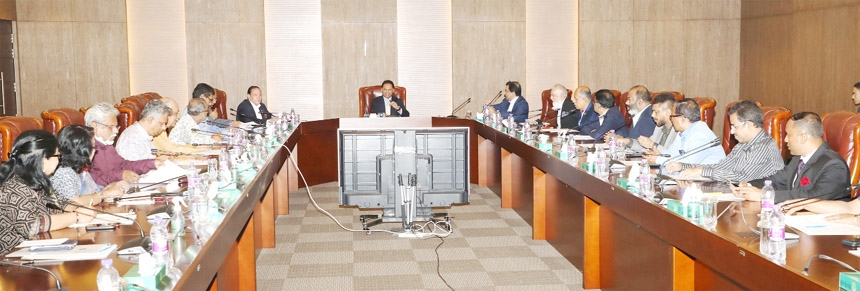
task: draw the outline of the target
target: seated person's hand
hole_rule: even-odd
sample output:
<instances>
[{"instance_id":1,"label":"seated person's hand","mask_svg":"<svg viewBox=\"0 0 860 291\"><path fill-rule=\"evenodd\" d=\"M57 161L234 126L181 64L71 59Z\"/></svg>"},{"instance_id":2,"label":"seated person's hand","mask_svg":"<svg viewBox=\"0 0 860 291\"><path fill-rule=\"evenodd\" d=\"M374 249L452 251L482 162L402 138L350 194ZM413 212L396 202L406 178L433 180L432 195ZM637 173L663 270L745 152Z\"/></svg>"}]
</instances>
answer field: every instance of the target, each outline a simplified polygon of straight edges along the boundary
<instances>
[{"instance_id":1,"label":"seated person's hand","mask_svg":"<svg viewBox=\"0 0 860 291\"><path fill-rule=\"evenodd\" d=\"M496 107L490 106L487 107L490 114L493 114L497 112L495 108Z\"/></svg>"},{"instance_id":2,"label":"seated person's hand","mask_svg":"<svg viewBox=\"0 0 860 291\"><path fill-rule=\"evenodd\" d=\"M92 221L92 220L96 215L97 214L93 211L88 209L80 208L76 208L75 211L77 215L78 223L86 223Z\"/></svg>"},{"instance_id":3,"label":"seated person's hand","mask_svg":"<svg viewBox=\"0 0 860 291\"><path fill-rule=\"evenodd\" d=\"M820 201L820 199L812 199L806 200L802 202L797 202L806 199L804 198L795 199L788 200L778 204L782 206L782 210L788 215L791 215L801 210L805 210L807 205Z\"/></svg>"},{"instance_id":4,"label":"seated person's hand","mask_svg":"<svg viewBox=\"0 0 860 291\"><path fill-rule=\"evenodd\" d=\"M732 193L737 197L743 198L750 201L761 201L761 189L750 185L747 183L743 183L736 187L732 187Z\"/></svg>"},{"instance_id":5,"label":"seated person's hand","mask_svg":"<svg viewBox=\"0 0 860 291\"><path fill-rule=\"evenodd\" d=\"M616 141L617 141L617 145L621 147L626 147L630 144L632 140L629 138L623 138L619 136L617 136Z\"/></svg>"},{"instance_id":6,"label":"seated person's hand","mask_svg":"<svg viewBox=\"0 0 860 291\"><path fill-rule=\"evenodd\" d=\"M657 163L656 161L659 155L659 151L657 154L658 155L653 155L649 154L645 156L645 157L650 165L651 163L652 165Z\"/></svg>"},{"instance_id":7,"label":"seated person's hand","mask_svg":"<svg viewBox=\"0 0 860 291\"><path fill-rule=\"evenodd\" d=\"M846 224L853 225L857 226L860 225L860 221L858 221L858 216L857 216L853 214L846 213L842 213L840 214L836 214L825 217L826 220L829 221L833 222Z\"/></svg>"},{"instance_id":8,"label":"seated person's hand","mask_svg":"<svg viewBox=\"0 0 860 291\"><path fill-rule=\"evenodd\" d=\"M136 173L132 171L128 170L123 170L123 174L122 172L123 177L123 181L125 181L129 183L136 183L139 179L139 175Z\"/></svg>"},{"instance_id":9,"label":"seated person's hand","mask_svg":"<svg viewBox=\"0 0 860 291\"><path fill-rule=\"evenodd\" d=\"M617 135L610 132L608 132L604 134L604 141L606 141L608 143L612 138L614 136L618 137ZM617 137L616 140L617 142Z\"/></svg>"},{"instance_id":10,"label":"seated person's hand","mask_svg":"<svg viewBox=\"0 0 860 291\"><path fill-rule=\"evenodd\" d=\"M670 162L664 166L667 172L676 172L680 171L682 167L681 163L677 162Z\"/></svg>"},{"instance_id":11,"label":"seated person's hand","mask_svg":"<svg viewBox=\"0 0 860 291\"><path fill-rule=\"evenodd\" d=\"M218 112L215 110L211 110L208 114L209 117L213 119L218 119L219 117Z\"/></svg>"},{"instance_id":12,"label":"seated person's hand","mask_svg":"<svg viewBox=\"0 0 860 291\"><path fill-rule=\"evenodd\" d=\"M223 137L222 135L218 134L214 134L209 137L214 141L212 142L218 143L222 141Z\"/></svg>"},{"instance_id":13,"label":"seated person's hand","mask_svg":"<svg viewBox=\"0 0 860 291\"><path fill-rule=\"evenodd\" d=\"M687 169L683 171L679 174L679 177L689 179L701 178L702 170L702 168L690 168L692 169ZM679 170L680 168L680 163L679 165Z\"/></svg>"},{"instance_id":14,"label":"seated person's hand","mask_svg":"<svg viewBox=\"0 0 860 291\"><path fill-rule=\"evenodd\" d=\"M655 143L649 138L643 135L644 136L640 136L637 140L642 147L646 149L650 149L654 147Z\"/></svg>"},{"instance_id":15,"label":"seated person's hand","mask_svg":"<svg viewBox=\"0 0 860 291\"><path fill-rule=\"evenodd\" d=\"M103 188L103 194L105 198L109 198L122 196L130 187L128 182L124 181L118 181L109 184Z\"/></svg>"},{"instance_id":16,"label":"seated person's hand","mask_svg":"<svg viewBox=\"0 0 860 291\"><path fill-rule=\"evenodd\" d=\"M231 121L231 126L235 128L237 128L241 126L242 124L241 122L234 120L235 121Z\"/></svg>"},{"instance_id":17,"label":"seated person's hand","mask_svg":"<svg viewBox=\"0 0 860 291\"><path fill-rule=\"evenodd\" d=\"M155 166L158 168L162 167L169 158L168 156L164 155L161 155L157 156L154 162L155 162Z\"/></svg>"},{"instance_id":18,"label":"seated person's hand","mask_svg":"<svg viewBox=\"0 0 860 291\"><path fill-rule=\"evenodd\" d=\"M392 101L389 104L390 106L396 110L400 110L401 109L399 105L396 102Z\"/></svg>"}]
</instances>

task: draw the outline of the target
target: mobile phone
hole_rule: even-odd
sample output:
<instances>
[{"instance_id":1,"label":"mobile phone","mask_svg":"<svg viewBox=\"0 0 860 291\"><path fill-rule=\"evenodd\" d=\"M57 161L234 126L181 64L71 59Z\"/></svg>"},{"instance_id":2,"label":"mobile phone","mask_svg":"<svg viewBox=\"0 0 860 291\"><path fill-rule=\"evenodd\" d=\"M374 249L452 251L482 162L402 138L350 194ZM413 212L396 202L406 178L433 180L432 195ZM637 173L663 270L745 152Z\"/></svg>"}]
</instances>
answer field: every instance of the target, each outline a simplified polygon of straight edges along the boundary
<instances>
[{"instance_id":1,"label":"mobile phone","mask_svg":"<svg viewBox=\"0 0 860 291\"><path fill-rule=\"evenodd\" d=\"M109 223L105 224L96 224L88 225L84 228L89 232L94 231L112 231L116 229L117 225L118 224L112 223Z\"/></svg>"},{"instance_id":2,"label":"mobile phone","mask_svg":"<svg viewBox=\"0 0 860 291\"><path fill-rule=\"evenodd\" d=\"M852 237L854 238L843 239L842 242L842 244L847 246L856 247L860 246L860 238L856 237Z\"/></svg>"},{"instance_id":3,"label":"mobile phone","mask_svg":"<svg viewBox=\"0 0 860 291\"><path fill-rule=\"evenodd\" d=\"M33 246L28 249L32 252L47 251L55 251L70 250L74 248L77 244L77 240L68 240L60 244L54 245Z\"/></svg>"}]
</instances>

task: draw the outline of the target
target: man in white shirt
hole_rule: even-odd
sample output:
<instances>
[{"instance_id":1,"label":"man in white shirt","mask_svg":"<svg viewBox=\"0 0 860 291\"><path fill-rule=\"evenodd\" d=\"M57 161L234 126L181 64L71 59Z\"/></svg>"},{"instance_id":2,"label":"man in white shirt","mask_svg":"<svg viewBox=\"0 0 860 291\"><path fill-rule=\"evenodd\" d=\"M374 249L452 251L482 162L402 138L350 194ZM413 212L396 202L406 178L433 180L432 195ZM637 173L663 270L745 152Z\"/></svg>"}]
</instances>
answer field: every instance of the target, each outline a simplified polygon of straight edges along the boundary
<instances>
[{"instance_id":1,"label":"man in white shirt","mask_svg":"<svg viewBox=\"0 0 860 291\"><path fill-rule=\"evenodd\" d=\"M122 132L116 144L117 153L125 159L131 161L135 161L156 158L152 152L153 146L152 140L154 136L161 134L166 128L167 123L171 110L163 101L155 99L148 102L141 113L140 119L135 123Z\"/></svg>"},{"instance_id":2,"label":"man in white shirt","mask_svg":"<svg viewBox=\"0 0 860 291\"><path fill-rule=\"evenodd\" d=\"M650 164L662 164L669 160L677 161L681 163L700 164L705 165L710 164L714 164L725 158L725 154L721 147L715 146L708 148L697 153L680 158L677 157L687 154L716 139L715 135L710 129L705 122L701 121L699 106L695 100L685 98L677 102L675 108L675 113L671 115L673 128L678 132L678 136L670 146L664 152L658 149L646 150L646 153L651 154L648 158ZM661 156L661 152L670 155L670 157Z\"/></svg>"},{"instance_id":3,"label":"man in white shirt","mask_svg":"<svg viewBox=\"0 0 860 291\"><path fill-rule=\"evenodd\" d=\"M217 134L207 134L196 131L200 129L198 125L207 119L207 114L206 103L198 98L190 99L187 109L187 114L179 119L169 135L169 139L178 145L199 144L210 144L221 140L221 135Z\"/></svg>"}]
</instances>

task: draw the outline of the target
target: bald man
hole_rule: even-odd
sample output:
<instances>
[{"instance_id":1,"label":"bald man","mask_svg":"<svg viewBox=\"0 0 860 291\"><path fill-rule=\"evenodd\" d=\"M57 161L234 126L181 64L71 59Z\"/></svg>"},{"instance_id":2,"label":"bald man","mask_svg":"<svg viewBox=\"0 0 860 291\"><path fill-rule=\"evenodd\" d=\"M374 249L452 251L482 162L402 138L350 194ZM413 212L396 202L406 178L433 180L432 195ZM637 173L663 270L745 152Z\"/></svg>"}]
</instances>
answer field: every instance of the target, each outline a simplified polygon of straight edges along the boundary
<instances>
[{"instance_id":1,"label":"bald man","mask_svg":"<svg viewBox=\"0 0 860 291\"><path fill-rule=\"evenodd\" d=\"M185 153L192 153L202 150L189 145L178 145L169 139L168 133L176 124L179 118L179 111L177 102L171 98L162 98L161 100L171 109L171 113L168 117L167 126L168 130L163 131L161 134L153 138L153 144L156 149L163 151L167 151Z\"/></svg>"},{"instance_id":2,"label":"bald man","mask_svg":"<svg viewBox=\"0 0 860 291\"><path fill-rule=\"evenodd\" d=\"M579 86L574 92L572 97L572 101L574 105L581 114L577 125L577 129L594 122L598 122L599 115L595 111L592 102L592 94L590 88L586 86Z\"/></svg>"}]
</instances>

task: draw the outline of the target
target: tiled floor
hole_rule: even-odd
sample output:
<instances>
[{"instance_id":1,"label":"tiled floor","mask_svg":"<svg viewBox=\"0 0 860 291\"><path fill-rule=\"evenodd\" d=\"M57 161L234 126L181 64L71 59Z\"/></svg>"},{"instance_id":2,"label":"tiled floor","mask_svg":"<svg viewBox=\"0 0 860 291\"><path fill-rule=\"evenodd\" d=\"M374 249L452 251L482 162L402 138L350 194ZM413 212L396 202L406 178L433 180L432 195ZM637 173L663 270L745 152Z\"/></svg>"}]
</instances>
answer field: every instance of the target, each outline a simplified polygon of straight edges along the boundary
<instances>
[{"instance_id":1,"label":"tiled floor","mask_svg":"<svg viewBox=\"0 0 860 291\"><path fill-rule=\"evenodd\" d=\"M418 239L412 238L400 238L384 233L347 232L328 217L317 211L310 202L304 189L290 195L290 215L278 217L276 225L277 244L275 248L261 250L257 262L257 281L259 290L391 290L396 289L449 290L436 273L437 259L434 250L441 241L437 238ZM488 189L472 185L470 204L446 209L452 217L453 232L439 248L440 273L455 290L581 290L582 274L545 241L531 240L531 227L512 210L500 208L500 199ZM354 208L339 208L336 182L311 187L311 191L319 205L328 211L347 227L360 230L359 216L363 214L379 214L379 211L360 211ZM389 229L399 227L398 223L385 223L372 228L377 229Z\"/></svg>"}]
</instances>

